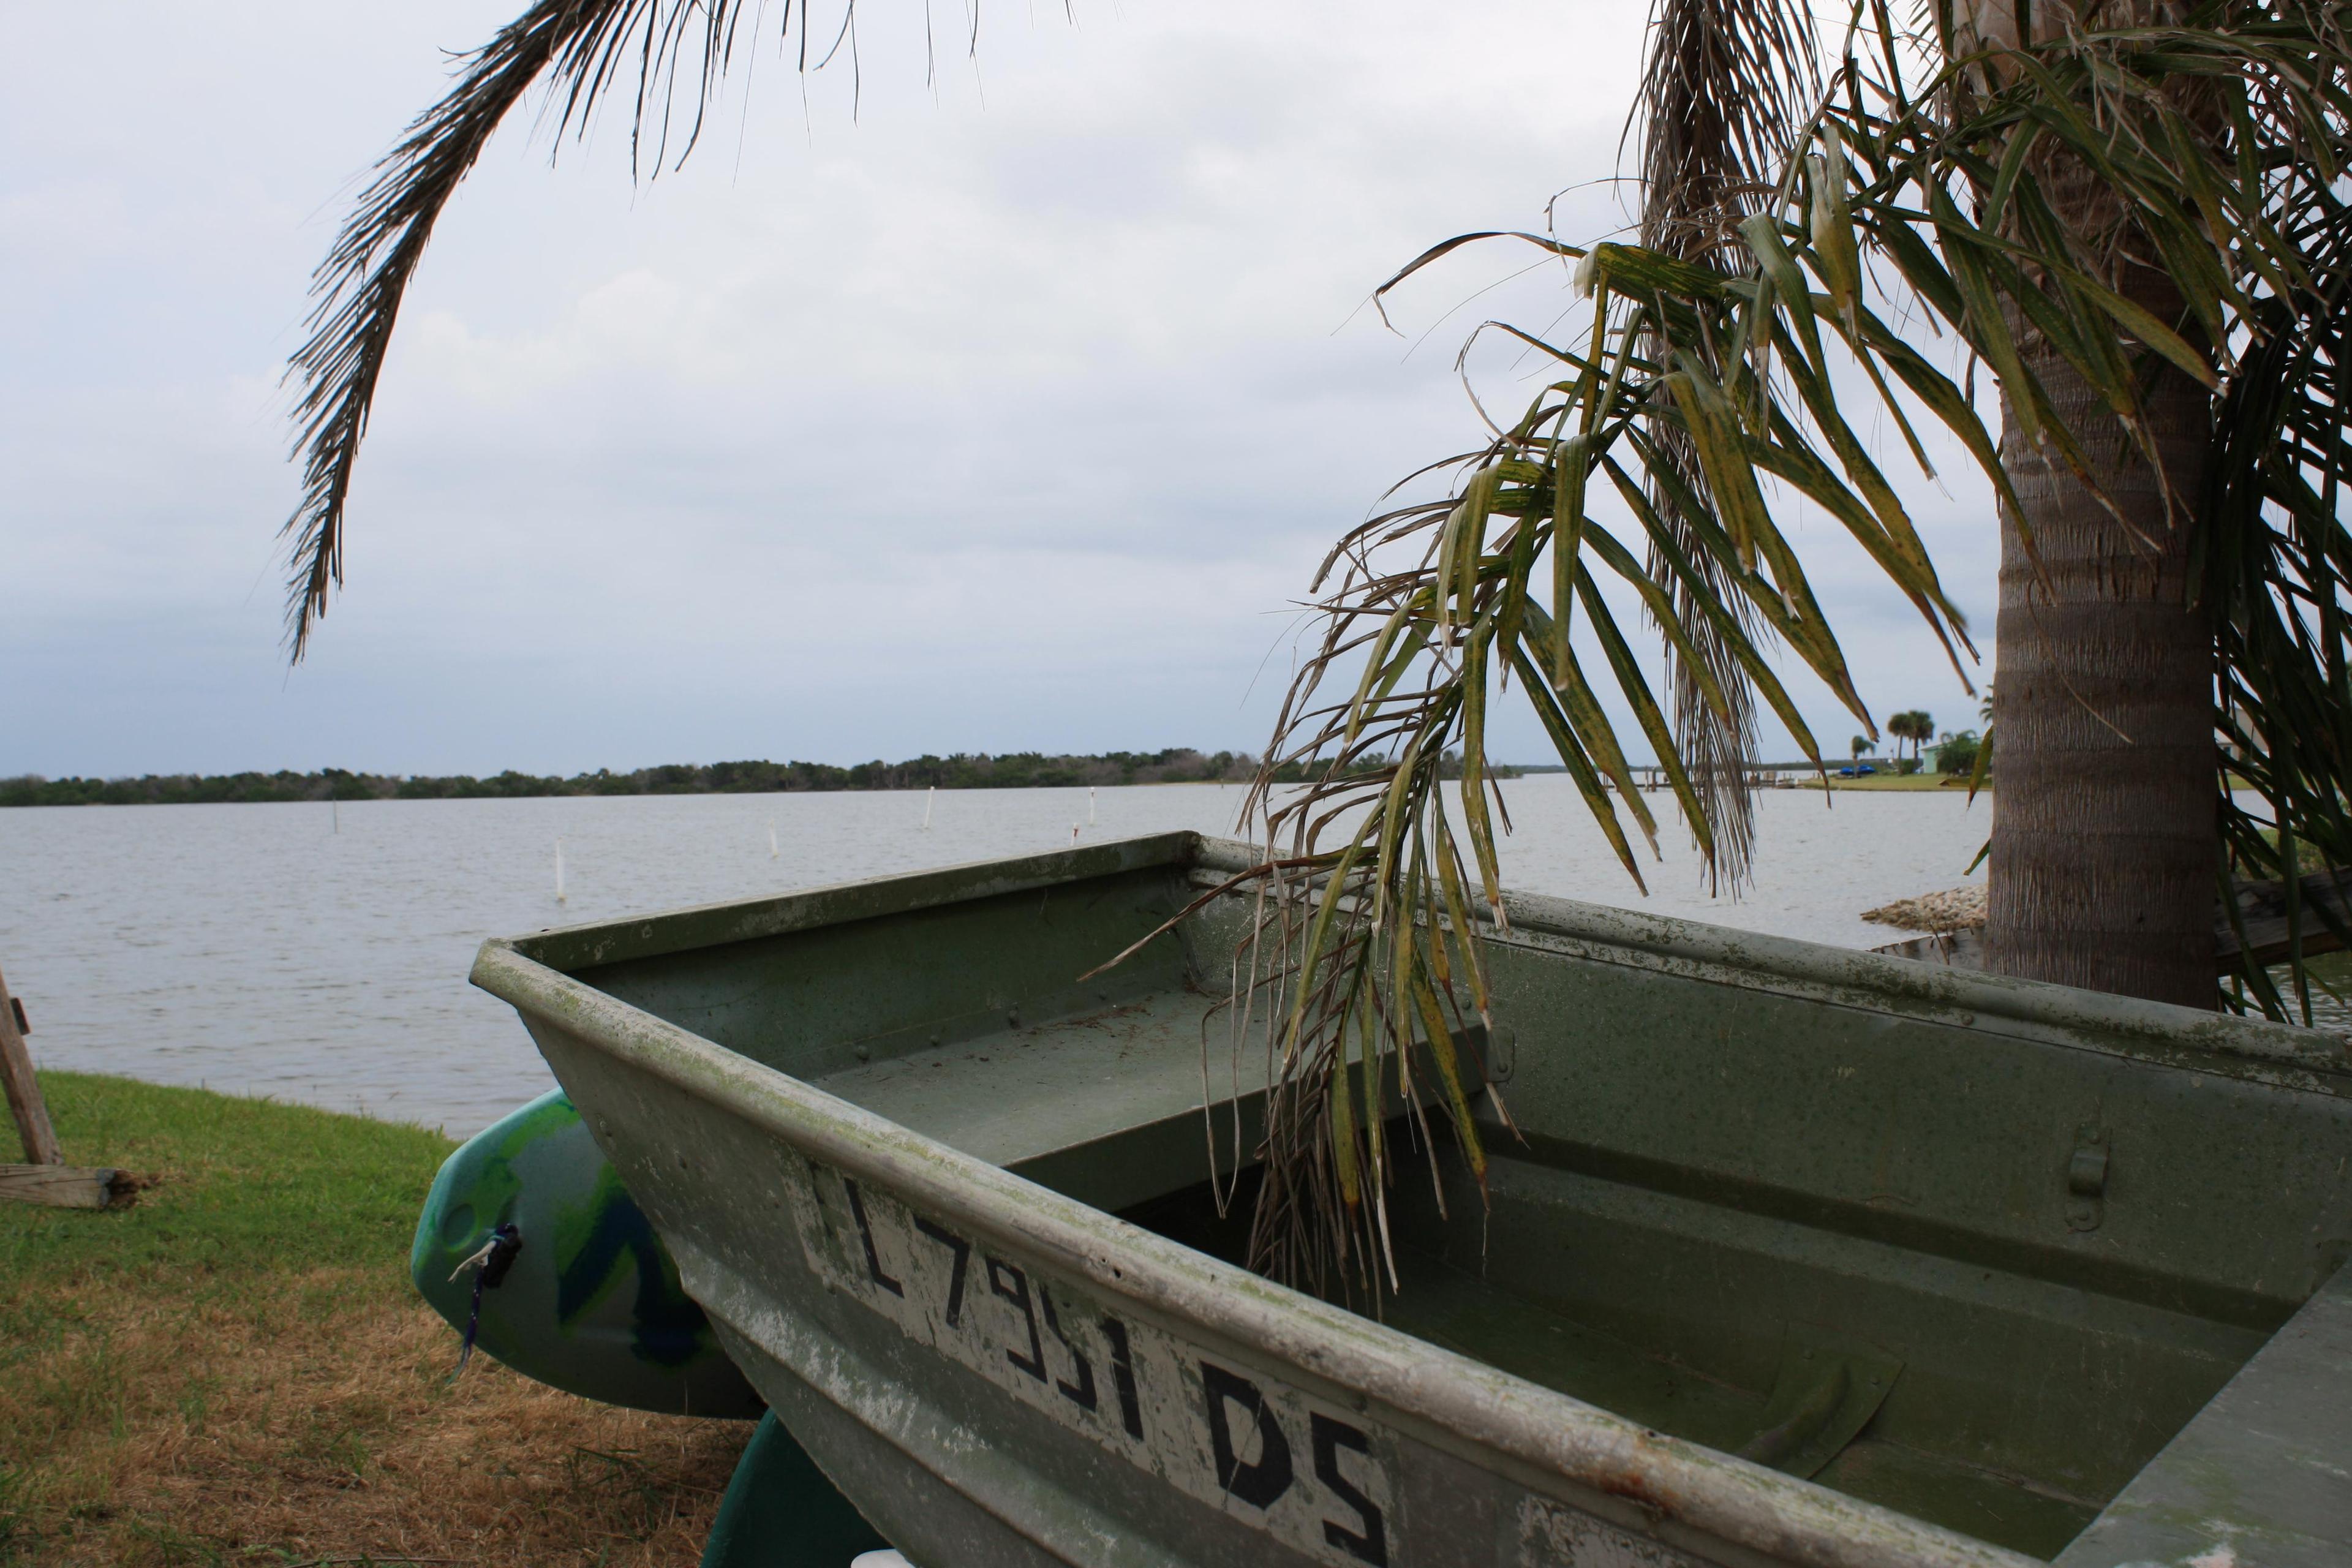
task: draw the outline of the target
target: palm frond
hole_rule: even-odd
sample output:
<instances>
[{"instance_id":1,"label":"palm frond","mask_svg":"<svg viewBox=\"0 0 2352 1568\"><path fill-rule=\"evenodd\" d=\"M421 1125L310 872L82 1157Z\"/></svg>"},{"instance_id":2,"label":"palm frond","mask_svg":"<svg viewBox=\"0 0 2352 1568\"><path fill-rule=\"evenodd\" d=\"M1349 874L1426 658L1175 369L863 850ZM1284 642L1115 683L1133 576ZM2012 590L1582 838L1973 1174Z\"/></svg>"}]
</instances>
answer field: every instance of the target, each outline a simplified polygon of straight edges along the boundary
<instances>
[{"instance_id":1,"label":"palm frond","mask_svg":"<svg viewBox=\"0 0 2352 1568\"><path fill-rule=\"evenodd\" d=\"M1809 5L1776 0L1657 0L1653 12L1637 116L1642 160L1642 246L1678 259L1737 272L1744 256L1738 226L1770 203L1790 151L1805 131L1819 96L1818 46ZM1669 613L1680 635L1668 639L1667 679L1672 690L1672 731L1700 801L1706 829L1704 864L1711 893L1741 887L1754 861L1754 797L1749 783L1757 736L1754 689L1703 605L1728 605L1740 629L1752 637L1759 630L1755 618L1697 543L1691 526L1653 487L1651 498L1684 557L1698 565L1696 584L1675 578L1655 547L1648 559L1651 578L1672 583ZM1704 494L1705 479L1695 451L1678 431L1661 431L1659 446L1686 490Z\"/></svg>"},{"instance_id":2,"label":"palm frond","mask_svg":"<svg viewBox=\"0 0 2352 1568\"><path fill-rule=\"evenodd\" d=\"M343 529L353 473L399 310L439 219L495 132L537 84L547 83L557 115L556 135L583 135L598 105L619 91L630 94L632 165L657 170L693 151L714 89L736 54L739 30L758 9L741 0L538 0L486 44L458 59L450 91L414 121L377 169L314 275L308 338L290 362L288 376L301 386L293 408L304 481L300 501L283 530L290 555L287 623L290 656L299 662L342 575ZM806 68L807 0L784 0L780 22L787 37L799 16Z\"/></svg>"},{"instance_id":3,"label":"palm frond","mask_svg":"<svg viewBox=\"0 0 2352 1568\"><path fill-rule=\"evenodd\" d=\"M1654 0L1635 121L1641 152L1643 247L1699 263L1722 254L1734 272L1743 265L1739 225L1753 212L1771 205L1790 153L1809 125L1820 97L1819 47L1810 6L1801 0Z\"/></svg>"},{"instance_id":4,"label":"palm frond","mask_svg":"<svg viewBox=\"0 0 2352 1568\"><path fill-rule=\"evenodd\" d=\"M1486 1013L1480 946L1505 931L1485 715L1515 677L1592 814L1638 885L1637 838L1655 833L1599 697L1604 678L1654 742L1704 848L1722 809L1693 780L1707 753L1668 729L1597 588L1612 574L1643 598L1720 721L1724 668L1743 672L1818 764L1818 750L1758 643L1775 637L1876 734L1780 516L1789 501L1811 502L1860 544L1962 669L1974 651L1893 479L1858 431L1882 420L1924 471L1920 422L1940 427L1975 463L2011 517L2022 515L1971 392L1894 323L1916 321L1996 371L2015 426L2094 491L2114 454L2085 452L2020 349L2027 336L2054 352L2160 474L2145 398L2160 375L2188 376L2214 398L2214 452L2200 495L2173 497L2174 526L2195 529L2202 603L2215 623L2221 675L2217 721L2261 806L2241 806L2225 767L2218 805L2238 868L2294 872L2305 844L2352 865L2352 546L2339 517L2352 460L2344 371L2352 292L2352 209L2342 189L2352 142L2352 6L2211 1L2158 26L2139 6L2081 7L2026 43L1961 37L1947 3L1913 27L1880 0L1862 0L1823 98L1737 237L1694 258L1664 218L1647 245L1543 246L1577 258L1580 330L1559 343L1489 322L1549 356L1556 372L1507 430L1455 462L1452 494L1382 516L1347 536L1317 587L1325 636L1296 679L1268 763L1312 782L1286 792L1264 774L1256 799L1270 862L1255 975L1279 1004L1256 1015L1280 1079L1269 1105L1267 1180L1280 1223L1261 1220L1261 1266L1377 1290L1388 1274L1381 1193L1395 1177L1373 1100L1344 1098L1349 1081L1433 1073ZM1483 1169L1481 1114L1446 1115L1474 1170ZM1700 190L1680 233L1713 237L1722 204ZM2260 972L2240 977L2252 1005L2284 1006ZM1438 763L1458 747L1463 782L1450 801ZM1721 641L1718 659L1688 646L1693 625Z\"/></svg>"}]
</instances>

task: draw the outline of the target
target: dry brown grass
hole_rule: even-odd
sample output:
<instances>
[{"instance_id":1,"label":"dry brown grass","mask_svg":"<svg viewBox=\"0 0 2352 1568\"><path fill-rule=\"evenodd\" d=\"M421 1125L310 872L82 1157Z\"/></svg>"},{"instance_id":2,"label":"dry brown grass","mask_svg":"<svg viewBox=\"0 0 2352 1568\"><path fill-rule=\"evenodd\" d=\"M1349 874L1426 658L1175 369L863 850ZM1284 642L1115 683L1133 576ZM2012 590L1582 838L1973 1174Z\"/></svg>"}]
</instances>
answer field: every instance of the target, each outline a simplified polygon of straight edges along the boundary
<instances>
[{"instance_id":1,"label":"dry brown grass","mask_svg":"<svg viewBox=\"0 0 2352 1568\"><path fill-rule=\"evenodd\" d=\"M295 1287L347 1301L322 1331L279 1331L250 1311L223 1310L177 1321L142 1312L135 1299L117 1300L58 1348L68 1366L34 1365L32 1384L91 1381L108 1391L106 1419L75 1422L18 1482L23 1561L42 1565L434 1561L470 1564L600 1564L625 1568L693 1564L749 1426L619 1411L538 1385L482 1357L452 1386L453 1334L429 1310L409 1301L351 1301L352 1282L308 1277ZM0 1426L18 1426L29 1415L16 1386L0 1387Z\"/></svg>"},{"instance_id":2,"label":"dry brown grass","mask_svg":"<svg viewBox=\"0 0 2352 1568\"><path fill-rule=\"evenodd\" d=\"M404 1230L446 1142L431 1135L271 1107L224 1130L219 1108L247 1103L59 1075L51 1105L105 1120L116 1148L152 1148L173 1176L126 1215L0 1207L0 1568L394 1563L664 1568L694 1564L750 1424L656 1416L601 1405L533 1384L481 1355L452 1384L457 1336L414 1296L404 1278ZM205 1133L186 1140L171 1124L190 1109L205 1113ZM242 1152L207 1170L191 1145Z\"/></svg>"}]
</instances>

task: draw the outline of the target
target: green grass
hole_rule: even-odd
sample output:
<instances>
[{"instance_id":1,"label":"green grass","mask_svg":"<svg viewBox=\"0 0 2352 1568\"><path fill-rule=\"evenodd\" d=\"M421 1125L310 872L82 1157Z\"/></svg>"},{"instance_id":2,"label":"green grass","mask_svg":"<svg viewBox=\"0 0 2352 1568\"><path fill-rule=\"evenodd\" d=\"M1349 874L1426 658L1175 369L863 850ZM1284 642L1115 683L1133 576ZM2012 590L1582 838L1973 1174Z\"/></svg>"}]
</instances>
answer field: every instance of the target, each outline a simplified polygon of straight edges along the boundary
<instances>
[{"instance_id":1,"label":"green grass","mask_svg":"<svg viewBox=\"0 0 2352 1568\"><path fill-rule=\"evenodd\" d=\"M162 1178L131 1210L106 1215L0 1204L0 1276L11 1295L22 1285L72 1283L101 1269L113 1278L167 1268L179 1277L178 1287L236 1293L282 1273L292 1262L314 1268L367 1268L404 1257L416 1215L435 1172L455 1144L436 1131L278 1103L80 1074L44 1072L41 1080L68 1163L117 1167ZM0 1339L0 1367L11 1352Z\"/></svg>"},{"instance_id":2,"label":"green grass","mask_svg":"<svg viewBox=\"0 0 2352 1568\"><path fill-rule=\"evenodd\" d=\"M202 1343L177 1343L172 1323L215 1342L331 1333L335 1322L397 1303L406 1289L401 1261L430 1178L453 1145L439 1133L298 1107L89 1075L43 1072L41 1083L68 1163L121 1167L154 1181L131 1209L105 1214L0 1202L0 1563L29 1552L31 1536L58 1537L60 1510L68 1538L111 1519L110 1458L163 1415L201 1434L223 1381ZM177 1532L166 1520L123 1521L124 1542L163 1560L200 1561L171 1546Z\"/></svg>"},{"instance_id":3,"label":"green grass","mask_svg":"<svg viewBox=\"0 0 2352 1568\"><path fill-rule=\"evenodd\" d=\"M404 1268L415 1216L450 1142L435 1131L292 1106L86 1075L44 1072L41 1081L68 1163L123 1169L155 1180L129 1211L60 1210L0 1202L0 1568L400 1561L410 1555L488 1564L689 1565L747 1428L600 1406L530 1383L483 1357L453 1383L457 1335L415 1297ZM629 1485L617 1485L614 1455L625 1458Z\"/></svg>"},{"instance_id":4,"label":"green grass","mask_svg":"<svg viewBox=\"0 0 2352 1568\"><path fill-rule=\"evenodd\" d=\"M1948 776L1924 772L1908 776L1882 773L1870 777L1839 778L1832 776L1829 782L1833 789L1892 792L1936 791L1941 789L1965 795L1968 782L1967 775ZM1990 791L1992 784L1989 778L1981 793Z\"/></svg>"}]
</instances>

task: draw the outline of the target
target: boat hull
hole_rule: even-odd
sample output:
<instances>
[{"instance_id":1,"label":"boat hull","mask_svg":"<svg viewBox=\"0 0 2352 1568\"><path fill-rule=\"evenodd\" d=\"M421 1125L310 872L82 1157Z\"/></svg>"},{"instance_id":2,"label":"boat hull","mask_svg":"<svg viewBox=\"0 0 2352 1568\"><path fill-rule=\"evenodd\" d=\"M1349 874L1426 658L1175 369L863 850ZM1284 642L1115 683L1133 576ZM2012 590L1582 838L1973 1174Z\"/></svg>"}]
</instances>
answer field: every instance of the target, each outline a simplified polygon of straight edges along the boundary
<instances>
[{"instance_id":1,"label":"boat hull","mask_svg":"<svg viewBox=\"0 0 2352 1568\"><path fill-rule=\"evenodd\" d=\"M2014 1568L2061 1547L2327 1279L2351 1231L2342 1050L2315 1036L1540 900L1516 902L1510 948L1496 950L1496 1074L1538 1136L1497 1152L1495 1221L1549 1204L1544 1253L1491 1259L1514 1293L1709 1336L1650 1348L1622 1406L1691 1412L1682 1430L1732 1432L1712 1447L1547 1387L1528 1359L1457 1353L1453 1323L1412 1334L1275 1284L1128 1218L1254 1143L1246 1093L1219 1103L1242 1131L1215 1159L1201 1143L1202 1106L1153 1076L1229 938L1210 928L1166 939L1097 993L1073 979L1230 870L1238 851L1178 835L485 945L474 978L515 1005L735 1362L855 1507L918 1564L1274 1563ZM1412 1215L1445 1289L1485 1290L1476 1197L1453 1177L1453 1204ZM2012 1427L2047 1479L1921 1487L1934 1465L1997 1447ZM2032 1556L1854 1494L1877 1494L2034 1545ZM2191 1147L2197 1126L2264 1131L2261 1147ZM1580 1051L1546 1049L1541 1031L1566 1021ZM2085 1416L2080 1390L2107 1391L2115 1408Z\"/></svg>"},{"instance_id":2,"label":"boat hull","mask_svg":"<svg viewBox=\"0 0 2352 1568\"><path fill-rule=\"evenodd\" d=\"M733 1359L844 1494L914 1563L958 1567L1259 1563L1692 1565L1766 1562L2016 1567L2029 1560L1656 1433L1279 1287L919 1138L815 1090L661 1035L649 1020L605 1017L604 1040L537 1018L532 1031L570 1092L585 1105Z\"/></svg>"}]
</instances>

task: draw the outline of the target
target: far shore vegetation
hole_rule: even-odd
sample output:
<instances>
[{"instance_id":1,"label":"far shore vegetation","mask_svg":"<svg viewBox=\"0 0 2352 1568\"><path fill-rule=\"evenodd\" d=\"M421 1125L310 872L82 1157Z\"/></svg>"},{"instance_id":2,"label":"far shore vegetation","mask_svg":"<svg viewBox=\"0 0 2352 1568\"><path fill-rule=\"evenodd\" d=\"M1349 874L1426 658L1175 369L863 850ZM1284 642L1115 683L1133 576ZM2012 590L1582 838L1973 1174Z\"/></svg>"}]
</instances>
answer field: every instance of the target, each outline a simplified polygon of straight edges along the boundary
<instances>
[{"instance_id":1,"label":"far shore vegetation","mask_svg":"<svg viewBox=\"0 0 2352 1568\"><path fill-rule=\"evenodd\" d=\"M26 775L0 779L0 806L212 804L898 790L1109 786L1190 783L1246 784L1256 776L1260 761L1249 752L1171 748L1151 752L957 754L848 765L760 760L660 765L625 772L604 770L564 777L508 771L490 776L389 775L335 769L205 775L181 773L107 779ZM1276 783L1303 782L1303 768L1296 763L1276 770ZM1459 776L1459 758L1448 755L1446 777Z\"/></svg>"}]
</instances>

